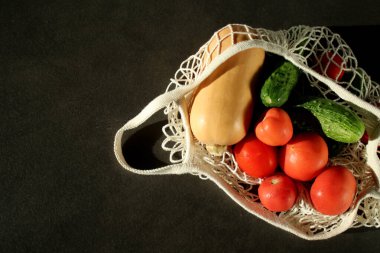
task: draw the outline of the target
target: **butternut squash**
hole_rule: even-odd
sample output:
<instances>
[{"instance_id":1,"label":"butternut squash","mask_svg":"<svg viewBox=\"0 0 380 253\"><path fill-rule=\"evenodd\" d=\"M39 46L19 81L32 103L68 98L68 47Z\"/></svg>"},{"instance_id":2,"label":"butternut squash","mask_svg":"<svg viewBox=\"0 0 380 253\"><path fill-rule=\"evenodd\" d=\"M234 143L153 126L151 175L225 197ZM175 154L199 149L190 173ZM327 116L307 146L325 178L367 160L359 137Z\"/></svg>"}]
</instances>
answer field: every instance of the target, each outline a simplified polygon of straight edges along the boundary
<instances>
[{"instance_id":1,"label":"butternut squash","mask_svg":"<svg viewBox=\"0 0 380 253\"><path fill-rule=\"evenodd\" d=\"M243 51L233 56L221 65L207 78L202 82L194 93L190 114L190 125L193 135L208 148L209 152L215 155L220 155L226 147L237 143L246 135L251 119L254 104L252 90L254 84L265 58L265 50L258 48L252 48ZM225 40L220 45L219 52L222 52L234 43L248 39L242 35L234 38ZM217 42L210 40L209 49ZM211 60L216 56L214 52L210 52ZM222 37L219 33L217 37ZM226 32L222 30L221 33Z\"/></svg>"}]
</instances>

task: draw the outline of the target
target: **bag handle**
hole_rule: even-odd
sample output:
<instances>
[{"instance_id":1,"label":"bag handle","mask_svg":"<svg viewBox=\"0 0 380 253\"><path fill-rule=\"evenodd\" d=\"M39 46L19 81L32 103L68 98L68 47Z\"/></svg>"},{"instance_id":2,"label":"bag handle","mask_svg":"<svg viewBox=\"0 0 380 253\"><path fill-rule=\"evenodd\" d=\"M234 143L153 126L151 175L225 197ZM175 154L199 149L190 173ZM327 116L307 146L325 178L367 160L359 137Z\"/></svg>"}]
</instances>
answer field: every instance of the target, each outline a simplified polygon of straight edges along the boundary
<instances>
[{"instance_id":1,"label":"bag handle","mask_svg":"<svg viewBox=\"0 0 380 253\"><path fill-rule=\"evenodd\" d=\"M309 74L310 74L326 84L344 100L352 101L354 104L371 112L378 118L380 118L380 110L374 106L348 92L346 90L327 78L306 67L298 62L293 54L288 51L281 45L270 44L264 41L256 40L248 40L233 45L216 57L204 70L193 82L187 85L181 85L176 80L171 79L172 84L173 82L178 87L160 95L151 101L140 113L130 120L116 132L114 143L114 149L115 155L118 161L125 169L138 174L180 174L184 170L179 167L184 165L183 163L166 166L160 168L149 170L140 170L132 168L126 161L122 153L122 137L125 132L141 125L155 113L173 101L179 102L185 95L195 88L215 70L215 69L232 56L246 49L253 47L259 47L271 52L281 55L286 59ZM186 153L191 153L189 149Z\"/></svg>"},{"instance_id":2,"label":"bag handle","mask_svg":"<svg viewBox=\"0 0 380 253\"><path fill-rule=\"evenodd\" d=\"M155 169L145 170L136 169L129 165L124 156L122 150L122 138L124 135L124 133L141 125L155 113L166 106L168 104L173 101L179 101L192 87L181 87L179 88L160 95L154 99L138 114L118 130L115 136L114 143L114 152L117 159L121 166L125 169L129 171L137 174L148 175L171 174L182 174L188 172L190 168L188 168L181 163L169 165L161 167Z\"/></svg>"}]
</instances>

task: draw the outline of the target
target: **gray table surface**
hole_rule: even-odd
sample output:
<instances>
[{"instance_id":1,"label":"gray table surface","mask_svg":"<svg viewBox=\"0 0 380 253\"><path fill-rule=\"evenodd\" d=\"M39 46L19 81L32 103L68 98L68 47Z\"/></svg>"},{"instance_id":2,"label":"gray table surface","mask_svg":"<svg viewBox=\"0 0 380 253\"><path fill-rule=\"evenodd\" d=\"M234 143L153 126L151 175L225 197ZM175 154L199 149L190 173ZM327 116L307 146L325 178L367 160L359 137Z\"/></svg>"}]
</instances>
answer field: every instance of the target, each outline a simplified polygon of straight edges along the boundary
<instances>
[{"instance_id":1,"label":"gray table surface","mask_svg":"<svg viewBox=\"0 0 380 253\"><path fill-rule=\"evenodd\" d=\"M354 229L328 240L309 242L274 227L244 211L211 182L190 175L174 176L140 176L124 171L117 162L113 153L113 139L117 129L137 113L152 99L163 92L181 62L196 51L216 30L229 23L239 23L272 29L284 29L294 25L325 25L340 33L353 49L359 60L359 64L376 80L380 80L377 36L380 25L380 7L378 1L189 1L54 1L47 3L36 1L25 2L9 1L0 6L0 139L0 252L379 252L380 229ZM164 164L167 155L159 149L160 132L163 116L159 115L149 122L146 128L132 138L136 167L151 168ZM148 155L140 156L142 149Z\"/></svg>"}]
</instances>

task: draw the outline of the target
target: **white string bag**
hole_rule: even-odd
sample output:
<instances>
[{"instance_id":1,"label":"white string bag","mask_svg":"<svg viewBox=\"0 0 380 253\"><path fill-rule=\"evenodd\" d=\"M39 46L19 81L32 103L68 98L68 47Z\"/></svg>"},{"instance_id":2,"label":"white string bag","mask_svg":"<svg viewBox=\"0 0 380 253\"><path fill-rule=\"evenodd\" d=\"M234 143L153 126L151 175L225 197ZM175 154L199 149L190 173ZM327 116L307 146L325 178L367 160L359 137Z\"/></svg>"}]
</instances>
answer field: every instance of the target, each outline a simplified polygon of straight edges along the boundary
<instances>
[{"instance_id":1,"label":"white string bag","mask_svg":"<svg viewBox=\"0 0 380 253\"><path fill-rule=\"evenodd\" d=\"M364 70L358 67L357 60L349 47L338 34L333 33L326 27L295 26L287 30L273 31L260 28L255 29L245 25L233 24L222 28L193 55L183 62L168 86L166 92L152 100L139 114L129 121L116 133L114 147L116 158L125 169L134 173L147 175L176 174L189 173L214 182L239 205L249 212L275 226L290 232L304 239L313 240L325 239L339 234L350 228L363 227L380 227L380 194L379 190L380 164L376 149L380 143L380 86L371 80ZM279 213L270 212L260 204L257 194L250 192L253 186L261 183L260 179L251 178L240 170L231 152L227 151L220 157L210 156L201 144L192 135L189 124L188 105L193 90L221 64L235 54L252 47L262 48L269 52L282 56L305 72L312 86L318 88L322 95L354 109L360 116L365 124L369 137L368 144L360 143L350 144L338 155L330 159L331 164L345 166L353 172L358 184L358 191L353 204L349 210L342 215L332 216L320 214L312 207L307 190L298 184L299 196L297 202L291 210ZM163 128L163 132L166 137L162 144L163 149L170 152L171 165L151 170L138 170L133 168L125 161L122 151L122 139L124 132L137 127L163 107L169 121ZM329 64L337 64L346 75L351 76L349 81L332 80L325 72ZM321 66L321 59L312 61L327 52L331 55L338 54L343 60L343 64L336 63L331 58L324 71L315 71L317 65ZM230 40L232 45L222 53L220 44L225 40ZM236 35L243 36L243 41L235 42ZM210 41L218 41L210 49Z\"/></svg>"}]
</instances>

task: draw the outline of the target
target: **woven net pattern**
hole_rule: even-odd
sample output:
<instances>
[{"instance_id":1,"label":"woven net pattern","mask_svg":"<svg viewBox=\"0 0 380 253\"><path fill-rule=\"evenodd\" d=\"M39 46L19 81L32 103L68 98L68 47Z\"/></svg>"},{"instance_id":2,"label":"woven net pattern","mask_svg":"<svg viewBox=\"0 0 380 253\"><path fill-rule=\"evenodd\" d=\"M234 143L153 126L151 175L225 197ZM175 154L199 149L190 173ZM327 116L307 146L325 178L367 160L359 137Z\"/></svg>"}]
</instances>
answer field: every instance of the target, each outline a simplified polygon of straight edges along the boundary
<instances>
[{"instance_id":1,"label":"woven net pattern","mask_svg":"<svg viewBox=\"0 0 380 253\"><path fill-rule=\"evenodd\" d=\"M267 50L273 48L273 52L281 55L308 70L307 76L311 86L316 87L324 97L335 100L337 102L348 106L352 105L344 100L326 85L322 80L331 79L327 72L330 64L336 65L345 75L341 80L338 74L334 81L350 93L377 108L380 103L380 86L376 83L358 66L358 62L350 48L341 37L325 27L313 27L301 26L293 27L287 30L274 31L252 28L246 25L228 25L214 34L211 39L194 54L182 63L167 87L167 92L193 83L214 59L223 53L222 44L227 41L233 45L247 41L255 41L257 45L265 45ZM380 200L371 197L361 200L362 196L372 189L378 189L378 180L367 163L366 144L359 142L354 144L347 145L341 153L328 161L332 165L344 165L352 171L358 183L358 190L356 199L361 201L354 220L351 227L380 227ZM222 178L243 198L253 202L259 203L256 188L261 183L261 179L251 178L240 170L231 151L227 150L222 157L214 157L207 154L204 150L202 144L194 140L195 154L198 160L209 166L215 174ZM297 202L291 210L276 214L279 219L293 227L311 235L328 232L337 228L352 211L336 216L329 216L318 213L312 206L306 189L299 185L299 197ZM163 129L166 138L162 144L163 149L170 152L170 159L174 164L183 162L188 148L185 141L186 133L184 126L184 118L180 111L180 105L175 101L167 105L165 112L168 117L168 123ZM362 118L369 133L379 124L378 119L373 120L373 114L370 118L368 112L360 110L360 107L352 106ZM208 178L201 174L195 173L203 179ZM215 40L219 43L210 43Z\"/></svg>"}]
</instances>

